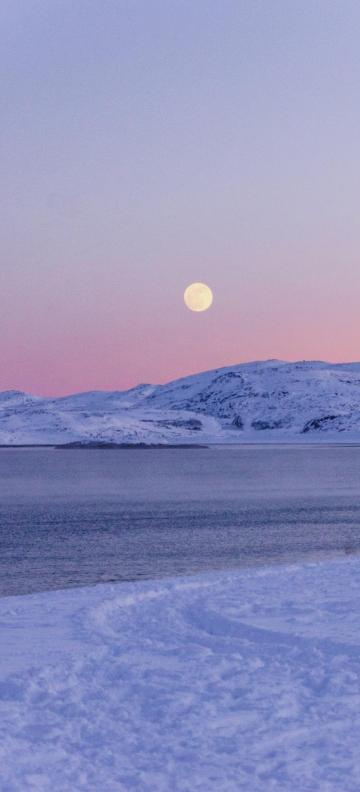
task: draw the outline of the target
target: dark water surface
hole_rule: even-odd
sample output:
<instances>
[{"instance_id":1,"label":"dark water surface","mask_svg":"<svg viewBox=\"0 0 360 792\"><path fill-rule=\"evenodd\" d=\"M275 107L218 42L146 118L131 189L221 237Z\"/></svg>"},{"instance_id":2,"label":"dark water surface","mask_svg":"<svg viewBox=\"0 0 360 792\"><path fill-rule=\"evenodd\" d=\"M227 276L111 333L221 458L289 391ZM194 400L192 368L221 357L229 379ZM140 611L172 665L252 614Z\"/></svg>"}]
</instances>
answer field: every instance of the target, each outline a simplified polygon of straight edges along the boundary
<instances>
[{"instance_id":1,"label":"dark water surface","mask_svg":"<svg viewBox=\"0 0 360 792\"><path fill-rule=\"evenodd\" d=\"M226 448L163 450L85 450L64 451L49 449L0 449L0 595L15 594L108 581L124 581L284 561L360 551L360 446L244 446Z\"/></svg>"}]
</instances>

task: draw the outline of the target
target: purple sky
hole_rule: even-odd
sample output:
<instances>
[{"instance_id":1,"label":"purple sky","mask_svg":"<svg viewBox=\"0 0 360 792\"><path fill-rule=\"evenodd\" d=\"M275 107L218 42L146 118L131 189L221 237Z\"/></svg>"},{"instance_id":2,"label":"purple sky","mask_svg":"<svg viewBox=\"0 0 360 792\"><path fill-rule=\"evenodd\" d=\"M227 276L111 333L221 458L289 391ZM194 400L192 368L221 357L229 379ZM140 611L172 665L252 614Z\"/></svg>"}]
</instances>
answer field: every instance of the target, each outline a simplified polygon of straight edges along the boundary
<instances>
[{"instance_id":1,"label":"purple sky","mask_svg":"<svg viewBox=\"0 0 360 792\"><path fill-rule=\"evenodd\" d=\"M41 394L65 393L93 388L116 389L146 381L159 382L200 370L251 359L286 358L360 359L360 241L360 103L360 5L358 0L168 0L1 0L1 161L0 389L18 388ZM192 314L183 305L183 292L188 283L200 280L210 284L214 293L214 306L206 313Z\"/></svg>"}]
</instances>

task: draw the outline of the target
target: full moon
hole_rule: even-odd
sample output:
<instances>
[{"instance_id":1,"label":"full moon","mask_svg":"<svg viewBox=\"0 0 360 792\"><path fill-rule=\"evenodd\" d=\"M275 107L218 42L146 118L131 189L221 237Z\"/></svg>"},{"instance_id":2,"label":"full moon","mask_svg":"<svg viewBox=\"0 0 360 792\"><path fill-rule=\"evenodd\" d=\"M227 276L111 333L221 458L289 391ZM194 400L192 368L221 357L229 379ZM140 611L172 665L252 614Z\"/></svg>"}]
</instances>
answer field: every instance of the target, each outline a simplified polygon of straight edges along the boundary
<instances>
[{"instance_id":1,"label":"full moon","mask_svg":"<svg viewBox=\"0 0 360 792\"><path fill-rule=\"evenodd\" d=\"M184 300L185 304L189 310L197 312L206 311L212 305L213 299L213 293L209 286L200 282L196 282L187 287L184 294Z\"/></svg>"}]
</instances>

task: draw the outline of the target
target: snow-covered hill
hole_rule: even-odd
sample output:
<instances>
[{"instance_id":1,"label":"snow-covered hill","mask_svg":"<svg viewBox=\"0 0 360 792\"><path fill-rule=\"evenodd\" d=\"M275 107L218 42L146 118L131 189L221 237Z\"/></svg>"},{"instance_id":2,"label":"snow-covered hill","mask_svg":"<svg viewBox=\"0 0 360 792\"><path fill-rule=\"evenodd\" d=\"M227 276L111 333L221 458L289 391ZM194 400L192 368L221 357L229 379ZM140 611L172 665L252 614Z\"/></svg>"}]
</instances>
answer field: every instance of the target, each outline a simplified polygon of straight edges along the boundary
<instances>
[{"instance_id":1,"label":"snow-covered hill","mask_svg":"<svg viewBox=\"0 0 360 792\"><path fill-rule=\"evenodd\" d=\"M127 391L82 393L60 398L40 398L16 391L0 393L0 444L64 443L75 441L154 442L223 442L360 441L360 363L332 364L310 361L292 363L271 360L237 365L194 375L163 385L142 385Z\"/></svg>"}]
</instances>

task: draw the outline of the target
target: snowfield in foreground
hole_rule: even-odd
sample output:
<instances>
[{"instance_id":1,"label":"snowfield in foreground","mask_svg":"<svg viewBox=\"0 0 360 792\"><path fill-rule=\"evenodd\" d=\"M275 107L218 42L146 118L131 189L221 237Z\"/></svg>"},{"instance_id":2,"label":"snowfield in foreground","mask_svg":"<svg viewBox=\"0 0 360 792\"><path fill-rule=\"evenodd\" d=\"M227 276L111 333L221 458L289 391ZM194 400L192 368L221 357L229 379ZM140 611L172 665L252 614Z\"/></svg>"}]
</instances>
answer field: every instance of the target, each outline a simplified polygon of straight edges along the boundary
<instances>
[{"instance_id":1,"label":"snowfield in foreground","mask_svg":"<svg viewBox=\"0 0 360 792\"><path fill-rule=\"evenodd\" d=\"M360 562L356 557L338 560L134 584L104 585L0 600L1 648L0 702L1 706L1 789L5 792L75 792L79 790L175 792L256 792L289 790L299 792L357 792L360 788Z\"/></svg>"}]
</instances>

